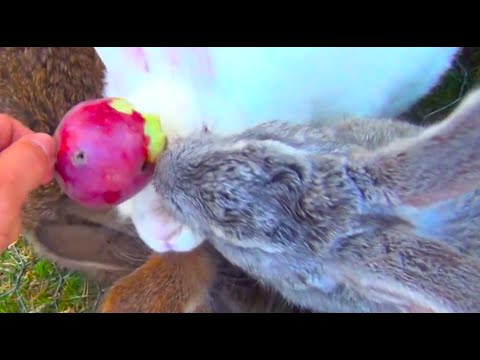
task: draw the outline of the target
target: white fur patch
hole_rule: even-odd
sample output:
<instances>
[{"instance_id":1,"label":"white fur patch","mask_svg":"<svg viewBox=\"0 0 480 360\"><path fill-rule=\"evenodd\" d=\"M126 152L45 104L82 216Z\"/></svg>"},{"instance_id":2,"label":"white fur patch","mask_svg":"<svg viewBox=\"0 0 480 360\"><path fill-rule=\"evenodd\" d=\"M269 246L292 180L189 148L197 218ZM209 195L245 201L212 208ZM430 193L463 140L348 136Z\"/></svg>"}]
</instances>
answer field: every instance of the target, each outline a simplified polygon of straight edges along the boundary
<instances>
[{"instance_id":1,"label":"white fur patch","mask_svg":"<svg viewBox=\"0 0 480 360\"><path fill-rule=\"evenodd\" d=\"M127 219L131 218L133 214L133 200L131 199L129 199L124 202L120 204L116 207L118 213L122 218Z\"/></svg>"},{"instance_id":2,"label":"white fur patch","mask_svg":"<svg viewBox=\"0 0 480 360\"><path fill-rule=\"evenodd\" d=\"M145 113L151 113L156 114L160 117L161 125L168 138L182 137L190 134L193 132L202 130L203 123L201 117L202 113L200 108L197 104L197 100L193 89L186 84L182 79L170 78L162 76L155 76L147 79L136 87L128 99L134 107Z\"/></svg>"},{"instance_id":3,"label":"white fur patch","mask_svg":"<svg viewBox=\"0 0 480 360\"><path fill-rule=\"evenodd\" d=\"M203 239L195 235L189 228L178 223L163 212L160 207L161 200L155 191L153 184L149 185L132 198L118 207L118 212L124 216L130 216L140 237L146 245L156 252L161 253L169 251L182 252L191 251L202 243Z\"/></svg>"},{"instance_id":4,"label":"white fur patch","mask_svg":"<svg viewBox=\"0 0 480 360\"><path fill-rule=\"evenodd\" d=\"M170 239L168 248L169 247L170 251L182 252L186 252L190 251L194 249L203 243L204 239L200 237L195 235L190 228L186 226L182 226L180 233L176 236Z\"/></svg>"}]
</instances>

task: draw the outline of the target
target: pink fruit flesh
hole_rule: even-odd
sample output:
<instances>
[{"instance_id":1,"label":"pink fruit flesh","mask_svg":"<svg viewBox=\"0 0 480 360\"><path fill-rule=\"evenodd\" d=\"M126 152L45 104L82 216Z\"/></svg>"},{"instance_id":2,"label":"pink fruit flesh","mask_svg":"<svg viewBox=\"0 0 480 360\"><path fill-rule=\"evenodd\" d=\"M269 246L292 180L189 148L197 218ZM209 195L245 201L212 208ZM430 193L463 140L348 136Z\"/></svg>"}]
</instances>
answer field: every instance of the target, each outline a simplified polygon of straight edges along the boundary
<instances>
[{"instance_id":1,"label":"pink fruit flesh","mask_svg":"<svg viewBox=\"0 0 480 360\"><path fill-rule=\"evenodd\" d=\"M61 187L68 197L85 206L96 208L100 208L118 205L131 197L144 188L152 177L154 172L154 163L148 161L148 151L149 139L144 132L145 121L141 114L135 111L131 114L118 111L110 105L113 99L101 99L81 103L70 110L61 121L55 135L59 145L56 167L56 178Z\"/></svg>"}]
</instances>

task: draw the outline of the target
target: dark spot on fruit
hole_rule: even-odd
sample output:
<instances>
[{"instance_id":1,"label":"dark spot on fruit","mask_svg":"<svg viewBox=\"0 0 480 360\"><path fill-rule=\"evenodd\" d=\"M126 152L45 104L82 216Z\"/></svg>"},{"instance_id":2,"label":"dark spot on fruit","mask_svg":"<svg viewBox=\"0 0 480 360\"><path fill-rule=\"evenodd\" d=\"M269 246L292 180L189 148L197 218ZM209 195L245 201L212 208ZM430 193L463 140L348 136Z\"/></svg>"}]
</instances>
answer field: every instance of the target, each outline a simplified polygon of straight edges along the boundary
<instances>
[{"instance_id":1,"label":"dark spot on fruit","mask_svg":"<svg viewBox=\"0 0 480 360\"><path fill-rule=\"evenodd\" d=\"M84 165L85 164L87 160L86 158L86 154L82 151L76 151L73 156L72 163L76 166Z\"/></svg>"},{"instance_id":2,"label":"dark spot on fruit","mask_svg":"<svg viewBox=\"0 0 480 360\"><path fill-rule=\"evenodd\" d=\"M148 162L145 160L142 165L141 170L142 172L146 170L148 166Z\"/></svg>"},{"instance_id":3,"label":"dark spot on fruit","mask_svg":"<svg viewBox=\"0 0 480 360\"><path fill-rule=\"evenodd\" d=\"M109 204L113 204L117 202L120 198L121 197L121 193L118 191L108 191L110 192L105 192L103 196L105 202Z\"/></svg>"}]
</instances>

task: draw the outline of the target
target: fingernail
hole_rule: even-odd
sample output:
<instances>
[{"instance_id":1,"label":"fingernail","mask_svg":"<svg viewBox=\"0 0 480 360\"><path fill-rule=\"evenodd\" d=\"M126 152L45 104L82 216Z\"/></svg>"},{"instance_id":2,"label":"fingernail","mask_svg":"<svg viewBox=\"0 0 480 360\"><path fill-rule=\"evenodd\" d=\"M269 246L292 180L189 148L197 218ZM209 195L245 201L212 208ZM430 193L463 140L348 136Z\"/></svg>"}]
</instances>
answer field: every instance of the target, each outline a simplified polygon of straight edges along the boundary
<instances>
[{"instance_id":1,"label":"fingernail","mask_svg":"<svg viewBox=\"0 0 480 360\"><path fill-rule=\"evenodd\" d=\"M56 156L57 147L56 149L56 143L52 136L49 135L44 133L37 133L28 136L28 140L38 145L44 152L49 159L54 159Z\"/></svg>"}]
</instances>

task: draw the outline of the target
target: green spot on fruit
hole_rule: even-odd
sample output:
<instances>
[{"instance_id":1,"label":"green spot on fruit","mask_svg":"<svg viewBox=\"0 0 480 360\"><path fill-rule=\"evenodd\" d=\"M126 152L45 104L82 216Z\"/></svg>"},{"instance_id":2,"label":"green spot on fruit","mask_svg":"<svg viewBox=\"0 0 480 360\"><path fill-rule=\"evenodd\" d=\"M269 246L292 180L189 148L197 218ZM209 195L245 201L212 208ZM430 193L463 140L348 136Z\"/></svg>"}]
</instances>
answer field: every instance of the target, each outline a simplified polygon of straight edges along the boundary
<instances>
[{"instance_id":1,"label":"green spot on fruit","mask_svg":"<svg viewBox=\"0 0 480 360\"><path fill-rule=\"evenodd\" d=\"M161 125L160 119L158 116L151 114L141 114L145 120L145 135L149 137L150 140L148 148L149 162L154 162L164 149L166 145L166 135L163 131Z\"/></svg>"},{"instance_id":2,"label":"green spot on fruit","mask_svg":"<svg viewBox=\"0 0 480 360\"><path fill-rule=\"evenodd\" d=\"M134 108L132 105L125 100L123 99L115 98L110 104L111 107L118 111L129 115L133 114Z\"/></svg>"}]
</instances>

